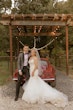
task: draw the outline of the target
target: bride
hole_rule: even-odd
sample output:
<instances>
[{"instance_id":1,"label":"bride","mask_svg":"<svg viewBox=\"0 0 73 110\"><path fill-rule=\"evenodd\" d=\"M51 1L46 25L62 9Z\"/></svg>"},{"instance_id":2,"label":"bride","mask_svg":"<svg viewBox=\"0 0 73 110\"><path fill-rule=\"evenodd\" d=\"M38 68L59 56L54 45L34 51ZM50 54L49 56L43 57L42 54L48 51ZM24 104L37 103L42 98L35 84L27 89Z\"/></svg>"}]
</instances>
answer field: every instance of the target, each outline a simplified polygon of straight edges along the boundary
<instances>
[{"instance_id":1,"label":"bride","mask_svg":"<svg viewBox=\"0 0 73 110\"><path fill-rule=\"evenodd\" d=\"M31 56L29 60L30 70L30 78L23 86L24 92L22 97L22 101L23 100L28 103L48 103L48 102L53 104L54 105L58 107L65 107L68 103L68 97L64 94L53 88L45 82L39 77L39 74L41 69L38 67L40 67L40 63L38 62L40 62L40 58L38 52L34 47L31 51Z\"/></svg>"}]
</instances>

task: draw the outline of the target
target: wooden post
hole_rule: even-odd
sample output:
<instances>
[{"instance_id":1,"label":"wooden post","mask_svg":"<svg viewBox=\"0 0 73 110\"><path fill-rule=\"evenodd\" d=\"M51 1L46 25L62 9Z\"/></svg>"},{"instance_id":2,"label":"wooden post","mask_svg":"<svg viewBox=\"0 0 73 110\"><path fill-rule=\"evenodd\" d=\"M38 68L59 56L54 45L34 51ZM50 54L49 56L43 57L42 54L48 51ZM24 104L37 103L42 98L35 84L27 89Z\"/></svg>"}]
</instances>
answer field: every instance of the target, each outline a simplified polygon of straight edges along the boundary
<instances>
[{"instance_id":1,"label":"wooden post","mask_svg":"<svg viewBox=\"0 0 73 110\"><path fill-rule=\"evenodd\" d=\"M10 69L12 76L13 74L13 53L12 49L13 51L12 46L12 27L10 23L9 27L9 31L10 43Z\"/></svg>"},{"instance_id":2,"label":"wooden post","mask_svg":"<svg viewBox=\"0 0 73 110\"><path fill-rule=\"evenodd\" d=\"M19 47L19 41L17 37L17 55L19 55L19 50L20 52Z\"/></svg>"},{"instance_id":3,"label":"wooden post","mask_svg":"<svg viewBox=\"0 0 73 110\"><path fill-rule=\"evenodd\" d=\"M68 41L68 25L66 25L66 74L68 75L69 74L69 70L68 59L68 53L69 55L68 50L68 44L69 46Z\"/></svg>"}]
</instances>

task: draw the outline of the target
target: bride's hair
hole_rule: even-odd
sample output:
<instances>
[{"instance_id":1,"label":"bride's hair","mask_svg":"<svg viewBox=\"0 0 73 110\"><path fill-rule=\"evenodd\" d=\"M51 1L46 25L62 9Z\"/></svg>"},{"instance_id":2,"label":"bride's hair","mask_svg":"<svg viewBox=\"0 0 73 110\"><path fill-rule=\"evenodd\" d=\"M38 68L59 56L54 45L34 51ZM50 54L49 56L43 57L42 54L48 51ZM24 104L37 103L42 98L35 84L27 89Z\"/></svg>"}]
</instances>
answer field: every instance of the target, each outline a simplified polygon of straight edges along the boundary
<instances>
[{"instance_id":1,"label":"bride's hair","mask_svg":"<svg viewBox=\"0 0 73 110\"><path fill-rule=\"evenodd\" d=\"M40 56L38 51L35 47L30 50L33 51L34 51L36 56L38 60L38 67L39 75L43 74L42 73L41 62Z\"/></svg>"},{"instance_id":2,"label":"bride's hair","mask_svg":"<svg viewBox=\"0 0 73 110\"><path fill-rule=\"evenodd\" d=\"M35 48L33 48L32 47L31 52L33 51L35 54L36 57L37 55L37 53Z\"/></svg>"}]
</instances>

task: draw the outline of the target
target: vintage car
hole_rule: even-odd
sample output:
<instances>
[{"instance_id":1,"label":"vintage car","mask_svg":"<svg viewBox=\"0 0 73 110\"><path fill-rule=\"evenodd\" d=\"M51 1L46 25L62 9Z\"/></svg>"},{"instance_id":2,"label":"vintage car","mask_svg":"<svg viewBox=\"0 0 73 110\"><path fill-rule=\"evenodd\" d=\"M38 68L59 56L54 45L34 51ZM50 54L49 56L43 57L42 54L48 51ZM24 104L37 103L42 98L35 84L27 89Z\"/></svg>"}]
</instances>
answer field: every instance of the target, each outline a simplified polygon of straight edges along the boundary
<instances>
[{"instance_id":1,"label":"vintage car","mask_svg":"<svg viewBox=\"0 0 73 110\"><path fill-rule=\"evenodd\" d=\"M41 58L41 67L43 72L41 76L40 74L40 78L41 78L46 82L52 86L54 87L56 84L56 73L55 68L51 65L53 64L50 64L47 58ZM18 70L16 69L13 75L13 80L16 81L18 80ZM26 77L24 75L24 78L22 82L21 81L21 86L24 82L25 84Z\"/></svg>"}]
</instances>

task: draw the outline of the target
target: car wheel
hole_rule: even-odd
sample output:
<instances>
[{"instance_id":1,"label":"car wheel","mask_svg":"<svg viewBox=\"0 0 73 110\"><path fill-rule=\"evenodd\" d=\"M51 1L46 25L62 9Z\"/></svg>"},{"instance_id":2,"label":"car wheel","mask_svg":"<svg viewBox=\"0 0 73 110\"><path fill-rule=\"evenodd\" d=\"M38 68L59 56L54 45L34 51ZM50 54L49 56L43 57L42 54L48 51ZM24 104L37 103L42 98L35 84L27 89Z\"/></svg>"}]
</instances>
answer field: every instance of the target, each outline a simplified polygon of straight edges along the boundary
<instances>
[{"instance_id":1,"label":"car wheel","mask_svg":"<svg viewBox=\"0 0 73 110\"><path fill-rule=\"evenodd\" d=\"M56 85L56 80L52 81L54 82L50 82L50 85L53 87L57 86Z\"/></svg>"}]
</instances>

